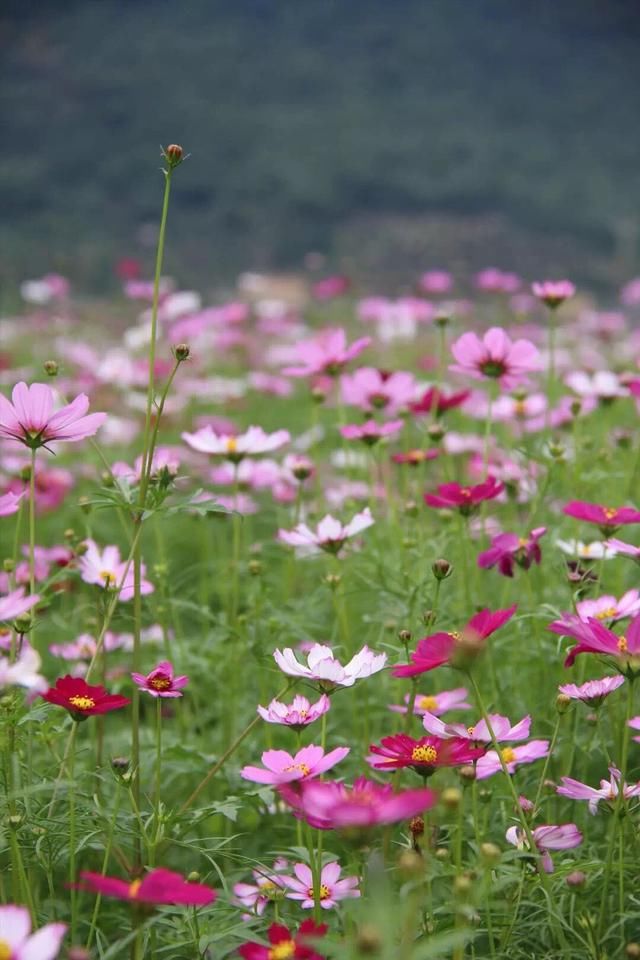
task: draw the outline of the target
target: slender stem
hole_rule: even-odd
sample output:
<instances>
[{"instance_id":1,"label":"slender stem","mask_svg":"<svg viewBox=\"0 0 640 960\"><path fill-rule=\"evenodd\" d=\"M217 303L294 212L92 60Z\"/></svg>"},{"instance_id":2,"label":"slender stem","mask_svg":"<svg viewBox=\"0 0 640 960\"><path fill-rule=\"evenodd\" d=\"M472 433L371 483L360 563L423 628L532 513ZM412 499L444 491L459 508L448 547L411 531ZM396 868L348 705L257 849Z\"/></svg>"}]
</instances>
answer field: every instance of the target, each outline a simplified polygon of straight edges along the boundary
<instances>
[{"instance_id":1,"label":"slender stem","mask_svg":"<svg viewBox=\"0 0 640 960\"><path fill-rule=\"evenodd\" d=\"M162 748L162 698L157 696L156 701L156 758L155 781L155 794L154 805L156 813L156 819L159 820L159 813L161 786Z\"/></svg>"},{"instance_id":2,"label":"slender stem","mask_svg":"<svg viewBox=\"0 0 640 960\"><path fill-rule=\"evenodd\" d=\"M31 595L35 594L35 480L36 458L36 448L31 448L31 463L29 487L29 563L30 591Z\"/></svg>"},{"instance_id":3,"label":"slender stem","mask_svg":"<svg viewBox=\"0 0 640 960\"><path fill-rule=\"evenodd\" d=\"M544 784L552 755L555 748L559 732L561 722L562 714L558 713L551 742L545 761L539 782L534 802L534 811L537 811Z\"/></svg>"},{"instance_id":4,"label":"slender stem","mask_svg":"<svg viewBox=\"0 0 640 960\"><path fill-rule=\"evenodd\" d=\"M75 886L77 878L76 873L76 790L74 781L75 769L75 748L76 738L72 742L68 761L70 788L68 792L69 814L69 877L71 912L71 928L70 932L71 942L75 942L77 921L77 910L78 892Z\"/></svg>"}]
</instances>

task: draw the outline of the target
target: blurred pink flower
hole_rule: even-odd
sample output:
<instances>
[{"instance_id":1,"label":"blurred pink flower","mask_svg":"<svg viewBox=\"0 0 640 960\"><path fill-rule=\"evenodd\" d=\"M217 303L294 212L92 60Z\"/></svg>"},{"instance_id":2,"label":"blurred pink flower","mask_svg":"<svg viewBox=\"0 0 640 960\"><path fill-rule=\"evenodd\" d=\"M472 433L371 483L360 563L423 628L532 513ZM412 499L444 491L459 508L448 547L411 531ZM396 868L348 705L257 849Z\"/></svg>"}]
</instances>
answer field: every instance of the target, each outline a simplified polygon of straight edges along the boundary
<instances>
[{"instance_id":1,"label":"blurred pink flower","mask_svg":"<svg viewBox=\"0 0 640 960\"><path fill-rule=\"evenodd\" d=\"M335 376L341 372L348 362L356 357L371 344L371 337L360 338L348 346L346 331L341 328L328 328L319 332L315 338L297 344L295 348L296 355L301 365L286 367L282 371L285 375L299 377L309 377L322 374Z\"/></svg>"},{"instance_id":2,"label":"blurred pink flower","mask_svg":"<svg viewBox=\"0 0 640 960\"><path fill-rule=\"evenodd\" d=\"M591 618L602 621L608 621L612 622L636 615L640 612L640 590L634 589L627 591L618 601L613 595L603 595L595 599L589 599L581 600L576 603L576 611L578 616L582 621L586 622Z\"/></svg>"},{"instance_id":3,"label":"blurred pink flower","mask_svg":"<svg viewBox=\"0 0 640 960\"><path fill-rule=\"evenodd\" d=\"M7 622L11 621L25 613L39 602L41 598L37 595L24 596L24 589L20 588L11 592L4 596L0 596L0 622Z\"/></svg>"},{"instance_id":4,"label":"blurred pink flower","mask_svg":"<svg viewBox=\"0 0 640 960\"><path fill-rule=\"evenodd\" d=\"M567 280L552 281L548 280L541 282L534 282L531 288L534 295L551 309L555 309L561 305L564 301L574 296L576 291L573 283Z\"/></svg>"},{"instance_id":5,"label":"blurred pink flower","mask_svg":"<svg viewBox=\"0 0 640 960\"><path fill-rule=\"evenodd\" d=\"M603 535L608 537L617 530L620 526L625 525L640 523L640 511L630 507L613 507L577 500L573 500L564 506L563 510L564 514L580 520L598 525Z\"/></svg>"},{"instance_id":6,"label":"blurred pink flower","mask_svg":"<svg viewBox=\"0 0 640 960\"><path fill-rule=\"evenodd\" d=\"M78 569L82 580L87 583L96 585L106 590L113 591L119 590L119 600L124 601L132 600L134 593L134 581L133 565L121 561L120 552L118 546L106 546L102 552L93 539L85 540L86 552L79 558ZM146 569L143 563L141 573L141 595L148 595L154 591L153 584L145 580Z\"/></svg>"},{"instance_id":7,"label":"blurred pink flower","mask_svg":"<svg viewBox=\"0 0 640 960\"><path fill-rule=\"evenodd\" d=\"M400 821L420 814L434 806L438 796L430 789L417 789L395 792L392 784L381 785L363 777L357 779L351 788L340 782L329 782L316 780L302 783L298 789L284 786L279 791L284 800L293 808L295 813L318 829L338 829L363 828Z\"/></svg>"},{"instance_id":8,"label":"blurred pink flower","mask_svg":"<svg viewBox=\"0 0 640 960\"><path fill-rule=\"evenodd\" d=\"M245 766L240 773L242 779L273 786L311 778L321 775L345 758L351 750L347 747L338 747L326 754L321 746L310 745L301 749L293 756L282 750L270 750L263 752L261 759L264 767Z\"/></svg>"},{"instance_id":9,"label":"blurred pink flower","mask_svg":"<svg viewBox=\"0 0 640 960\"><path fill-rule=\"evenodd\" d=\"M519 384L527 381L529 373L540 370L541 365L540 356L536 347L529 341L523 339L512 341L503 329L493 326L484 335L481 340L475 332L466 332L450 346L456 363L450 366L450 370L478 379L497 379L503 389L512 389Z\"/></svg>"},{"instance_id":10,"label":"blurred pink flower","mask_svg":"<svg viewBox=\"0 0 640 960\"><path fill-rule=\"evenodd\" d=\"M257 916L262 916L268 904L284 897L285 887L282 878L282 872L288 868L288 861L283 858L279 858L274 861L272 868L268 870L253 869L252 873L255 883L251 884L240 882L233 885L234 903L249 909Z\"/></svg>"},{"instance_id":11,"label":"blurred pink flower","mask_svg":"<svg viewBox=\"0 0 640 960\"><path fill-rule=\"evenodd\" d=\"M501 574L508 577L512 577L515 564L527 571L533 563L539 564L541 560L540 539L546 532L546 527L540 527L531 531L527 537L519 537L513 533L501 533L493 538L489 549L479 554L477 558L477 565L482 568L490 568L497 565Z\"/></svg>"},{"instance_id":12,"label":"blurred pink flower","mask_svg":"<svg viewBox=\"0 0 640 960\"><path fill-rule=\"evenodd\" d=\"M368 507L363 511L355 515L349 523L344 525L330 515L326 515L318 524L315 533L304 523L300 523L291 531L280 529L278 533L278 539L291 546L303 548L313 552L320 550L335 554L339 553L347 539L354 537L372 525L374 520Z\"/></svg>"},{"instance_id":13,"label":"blurred pink flower","mask_svg":"<svg viewBox=\"0 0 640 960\"><path fill-rule=\"evenodd\" d=\"M7 960L53 960L58 957L67 928L65 923L49 923L32 934L31 929L32 924L29 908L17 905L9 904L0 907L0 933L4 954Z\"/></svg>"},{"instance_id":14,"label":"blurred pink flower","mask_svg":"<svg viewBox=\"0 0 640 960\"><path fill-rule=\"evenodd\" d=\"M21 500L25 494L25 490L19 494L10 492L0 496L0 517L5 517L16 513L19 509Z\"/></svg>"},{"instance_id":15,"label":"blurred pink flower","mask_svg":"<svg viewBox=\"0 0 640 960\"><path fill-rule=\"evenodd\" d=\"M411 706L415 715L423 715L427 712L437 717L450 710L466 710L471 708L470 704L465 701L469 691L463 687L430 695L414 694L406 694L404 698L404 705L388 705L391 711L406 714Z\"/></svg>"},{"instance_id":16,"label":"blurred pink flower","mask_svg":"<svg viewBox=\"0 0 640 960\"><path fill-rule=\"evenodd\" d=\"M587 681L580 685L570 684L559 685L558 689L560 693L573 699L579 700L593 708L598 708L608 695L624 683L624 677L620 675L616 676L611 676L596 680Z\"/></svg>"},{"instance_id":17,"label":"blurred pink flower","mask_svg":"<svg viewBox=\"0 0 640 960\"><path fill-rule=\"evenodd\" d=\"M254 455L261 455L272 452L290 441L290 433L286 430L280 430L268 435L261 427L251 426L244 433L236 435L217 434L209 425L194 433L183 432L182 437L188 445L199 452L218 456L222 456L235 463L240 462L245 456Z\"/></svg>"},{"instance_id":18,"label":"blurred pink flower","mask_svg":"<svg viewBox=\"0 0 640 960\"><path fill-rule=\"evenodd\" d=\"M496 293L514 293L521 287L521 280L516 274L503 271L497 268L489 267L479 272L475 277L475 284L477 288L485 292Z\"/></svg>"},{"instance_id":19,"label":"blurred pink flower","mask_svg":"<svg viewBox=\"0 0 640 960\"><path fill-rule=\"evenodd\" d=\"M355 406L367 412L382 410L387 415L391 416L408 407L416 396L416 384L412 373L401 371L387 373L371 367L363 367L350 374L345 374L341 377L340 386L344 403L349 406Z\"/></svg>"},{"instance_id":20,"label":"blurred pink flower","mask_svg":"<svg viewBox=\"0 0 640 960\"><path fill-rule=\"evenodd\" d=\"M429 270L421 275L419 279L419 286L422 291L428 294L444 294L449 292L453 285L453 279L451 275L448 271L440 270Z\"/></svg>"},{"instance_id":21,"label":"blurred pink flower","mask_svg":"<svg viewBox=\"0 0 640 960\"><path fill-rule=\"evenodd\" d=\"M424 502L429 506L437 508L457 508L464 516L468 515L481 503L499 496L504 491L504 484L489 476L485 481L477 485L463 486L454 482L440 484L437 488L437 494L428 493L424 495Z\"/></svg>"},{"instance_id":22,"label":"blurred pink flower","mask_svg":"<svg viewBox=\"0 0 640 960\"><path fill-rule=\"evenodd\" d=\"M404 427L404 420L395 420L382 423L378 423L371 419L362 424L351 424L340 427L340 433L345 439L352 440L359 440L363 442L367 445L375 445L379 440L396 436Z\"/></svg>"}]
</instances>

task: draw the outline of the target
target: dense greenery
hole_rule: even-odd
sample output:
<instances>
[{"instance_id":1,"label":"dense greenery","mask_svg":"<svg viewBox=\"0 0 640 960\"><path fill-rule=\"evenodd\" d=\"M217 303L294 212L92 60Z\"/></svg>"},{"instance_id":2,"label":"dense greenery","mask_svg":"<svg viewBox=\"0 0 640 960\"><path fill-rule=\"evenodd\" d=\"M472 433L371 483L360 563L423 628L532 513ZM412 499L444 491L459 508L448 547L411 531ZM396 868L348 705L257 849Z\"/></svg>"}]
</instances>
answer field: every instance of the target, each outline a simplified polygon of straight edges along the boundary
<instances>
[{"instance_id":1,"label":"dense greenery","mask_svg":"<svg viewBox=\"0 0 640 960\"><path fill-rule=\"evenodd\" d=\"M617 236L635 226L629 218L640 198L638 134L631 123L640 70L634 4L626 2L469 0L188 0L102 0L98 3L9 3L0 24L0 104L4 134L0 165L0 204L4 212L2 270L9 280L51 265L94 282L105 281L115 255L144 249L144 229L156 216L159 182L149 174L149 144L177 140L193 152L188 181L176 197L175 227L181 259L169 264L184 276L206 278L240 266L296 265L307 248L331 249L338 228L363 213L498 212L532 229L570 232L588 249L611 250Z\"/></svg>"}]
</instances>

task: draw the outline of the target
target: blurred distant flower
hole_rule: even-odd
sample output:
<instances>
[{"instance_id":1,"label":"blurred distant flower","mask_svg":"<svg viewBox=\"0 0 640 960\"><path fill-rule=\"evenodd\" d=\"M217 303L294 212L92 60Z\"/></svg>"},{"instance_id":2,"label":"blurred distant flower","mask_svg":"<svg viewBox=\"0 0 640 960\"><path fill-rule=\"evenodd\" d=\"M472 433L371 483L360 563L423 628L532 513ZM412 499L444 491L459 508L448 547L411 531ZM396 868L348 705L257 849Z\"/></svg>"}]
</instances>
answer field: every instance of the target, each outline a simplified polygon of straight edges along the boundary
<instances>
[{"instance_id":1,"label":"blurred distant flower","mask_svg":"<svg viewBox=\"0 0 640 960\"><path fill-rule=\"evenodd\" d=\"M0 622L7 622L11 621L25 613L38 603L41 598L37 595L24 596L24 589L20 588L11 592L4 596L0 596Z\"/></svg>"},{"instance_id":2,"label":"blurred distant flower","mask_svg":"<svg viewBox=\"0 0 640 960\"><path fill-rule=\"evenodd\" d=\"M371 526L375 522L368 507L363 511L355 515L349 523L344 525L330 515L326 515L318 524L315 532L304 523L300 523L291 531L280 529L278 533L278 539L291 546L309 549L313 551L322 550L334 554L338 554L346 541Z\"/></svg>"},{"instance_id":3,"label":"blurred distant flower","mask_svg":"<svg viewBox=\"0 0 640 960\"><path fill-rule=\"evenodd\" d=\"M134 578L133 565L121 561L120 552L117 546L106 546L102 552L94 541L90 539L85 541L86 551L79 559L78 567L82 580L87 583L96 585L108 591L119 591L119 599L124 602L133 599L134 589ZM141 573L141 595L147 595L154 591L153 584L144 579L146 570L142 564Z\"/></svg>"},{"instance_id":4,"label":"blurred distant flower","mask_svg":"<svg viewBox=\"0 0 640 960\"><path fill-rule=\"evenodd\" d=\"M477 379L497 379L503 389L512 389L519 384L527 381L529 373L539 370L541 366L540 356L536 347L530 341L522 339L513 342L502 328L492 327L481 338L474 332L466 332L450 346L456 363L450 367L451 370Z\"/></svg>"},{"instance_id":5,"label":"blurred distant flower","mask_svg":"<svg viewBox=\"0 0 640 960\"><path fill-rule=\"evenodd\" d=\"M555 309L567 300L574 296L576 291L574 284L567 280L561 280L557 281L552 281L534 282L531 289L534 295L551 309Z\"/></svg>"},{"instance_id":6,"label":"blurred distant flower","mask_svg":"<svg viewBox=\"0 0 640 960\"><path fill-rule=\"evenodd\" d=\"M352 374L345 374L341 377L340 384L343 400L346 405L358 407L367 412L382 410L387 415L393 415L410 405L416 394L416 384L412 373L401 371L388 373L375 368L361 367Z\"/></svg>"},{"instance_id":7,"label":"blurred distant flower","mask_svg":"<svg viewBox=\"0 0 640 960\"><path fill-rule=\"evenodd\" d=\"M465 701L469 691L465 688L458 688L448 691L442 691L434 695L406 694L404 698L404 706L390 704L389 709L395 712L407 713L410 707L413 706L413 712L418 715L423 715L428 712L434 716L438 716L450 710L465 710L470 709L470 704Z\"/></svg>"},{"instance_id":8,"label":"blurred distant flower","mask_svg":"<svg viewBox=\"0 0 640 960\"><path fill-rule=\"evenodd\" d=\"M188 445L199 452L224 457L233 462L238 463L246 456L267 454L289 442L291 436L287 430L280 430L268 435L261 427L251 426L244 433L236 435L217 434L209 425L193 433L183 432L182 437Z\"/></svg>"},{"instance_id":9,"label":"blurred distant flower","mask_svg":"<svg viewBox=\"0 0 640 960\"><path fill-rule=\"evenodd\" d=\"M18 511L22 497L24 496L24 492L17 494L11 492L0 496L0 517L10 516Z\"/></svg>"},{"instance_id":10,"label":"blurred distant flower","mask_svg":"<svg viewBox=\"0 0 640 960\"><path fill-rule=\"evenodd\" d=\"M322 374L335 376L341 372L348 362L357 356L371 344L371 337L360 338L348 346L346 331L341 328L329 328L319 332L314 339L296 344L296 354L301 366L292 366L284 368L282 372L286 375L298 377L309 377Z\"/></svg>"},{"instance_id":11,"label":"blurred distant flower","mask_svg":"<svg viewBox=\"0 0 640 960\"><path fill-rule=\"evenodd\" d=\"M546 527L540 527L531 531L527 537L519 537L513 533L500 533L492 539L490 548L478 555L477 562L480 568L490 568L497 565L499 570L504 576L512 577L515 564L528 571L532 563L540 564L541 559L540 539L546 532Z\"/></svg>"},{"instance_id":12,"label":"blurred distant flower","mask_svg":"<svg viewBox=\"0 0 640 960\"><path fill-rule=\"evenodd\" d=\"M437 508L456 508L465 516L470 514L481 503L499 496L504 491L504 484L498 481L490 475L487 480L477 485L465 486L453 482L439 485L436 494L428 493L424 495L425 503L429 506Z\"/></svg>"},{"instance_id":13,"label":"blurred distant flower","mask_svg":"<svg viewBox=\"0 0 640 960\"><path fill-rule=\"evenodd\" d=\"M625 525L640 523L640 511L630 507L610 507L583 501L573 500L564 506L563 513L574 518L598 525L605 538L615 532L620 526Z\"/></svg>"},{"instance_id":14,"label":"blurred distant flower","mask_svg":"<svg viewBox=\"0 0 640 960\"><path fill-rule=\"evenodd\" d=\"M396 436L402 429L404 425L404 420L396 420L390 421L380 424L373 420L369 420L362 424L351 424L340 427L340 433L345 439L352 440L359 440L363 442L367 445L375 445L379 440Z\"/></svg>"},{"instance_id":15,"label":"blurred distant flower","mask_svg":"<svg viewBox=\"0 0 640 960\"><path fill-rule=\"evenodd\" d=\"M68 926L63 923L49 923L31 935L32 922L29 909L22 906L8 904L0 907L0 946L4 952L0 955L9 960L54 960L58 955Z\"/></svg>"},{"instance_id":16,"label":"blurred distant flower","mask_svg":"<svg viewBox=\"0 0 640 960\"><path fill-rule=\"evenodd\" d=\"M142 878L130 882L96 873L88 872L81 873L78 888L104 896L152 905L170 905L205 906L213 903L217 895L215 890L202 884L187 881L181 875L162 868L152 870Z\"/></svg>"}]
</instances>

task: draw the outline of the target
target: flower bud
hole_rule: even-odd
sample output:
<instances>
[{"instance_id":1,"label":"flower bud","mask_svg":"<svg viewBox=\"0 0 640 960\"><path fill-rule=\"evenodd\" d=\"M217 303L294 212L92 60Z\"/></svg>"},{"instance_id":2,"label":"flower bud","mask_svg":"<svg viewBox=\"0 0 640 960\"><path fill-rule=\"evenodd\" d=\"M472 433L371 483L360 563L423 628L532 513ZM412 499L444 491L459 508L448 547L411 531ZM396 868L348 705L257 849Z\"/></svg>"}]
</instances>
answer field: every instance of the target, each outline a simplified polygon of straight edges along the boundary
<instances>
[{"instance_id":1,"label":"flower bud","mask_svg":"<svg viewBox=\"0 0 640 960\"><path fill-rule=\"evenodd\" d=\"M335 591L341 583L341 576L338 574L328 573L324 579L325 583L329 586L332 591Z\"/></svg>"},{"instance_id":2,"label":"flower bud","mask_svg":"<svg viewBox=\"0 0 640 960\"><path fill-rule=\"evenodd\" d=\"M10 574L15 570L15 561L11 558L5 558L3 561L3 569L5 573Z\"/></svg>"},{"instance_id":3,"label":"flower bud","mask_svg":"<svg viewBox=\"0 0 640 960\"><path fill-rule=\"evenodd\" d=\"M58 363L54 360L49 360L44 361L43 368L45 372L49 377L53 378L57 376L59 371Z\"/></svg>"},{"instance_id":4,"label":"flower bud","mask_svg":"<svg viewBox=\"0 0 640 960\"><path fill-rule=\"evenodd\" d=\"M412 632L406 629L401 629L398 634L398 638L404 645L410 642L412 638Z\"/></svg>"},{"instance_id":5,"label":"flower bud","mask_svg":"<svg viewBox=\"0 0 640 960\"><path fill-rule=\"evenodd\" d=\"M470 764L469 765L465 765L458 768L458 775L465 787L473 783L476 779L476 768Z\"/></svg>"},{"instance_id":6,"label":"flower bud","mask_svg":"<svg viewBox=\"0 0 640 960\"><path fill-rule=\"evenodd\" d=\"M640 958L640 944L636 942L629 942L625 947L625 956L634 960L636 958Z\"/></svg>"},{"instance_id":7,"label":"flower bud","mask_svg":"<svg viewBox=\"0 0 640 960\"><path fill-rule=\"evenodd\" d=\"M492 797L492 790L487 787L483 787L478 792L478 799L483 803L487 803L491 801Z\"/></svg>"},{"instance_id":8,"label":"flower bud","mask_svg":"<svg viewBox=\"0 0 640 960\"><path fill-rule=\"evenodd\" d=\"M399 857L397 862L398 870L408 878L414 876L418 876L424 873L424 862L420 854L413 850L404 850Z\"/></svg>"},{"instance_id":9,"label":"flower bud","mask_svg":"<svg viewBox=\"0 0 640 960\"><path fill-rule=\"evenodd\" d=\"M181 362L187 360L190 355L190 348L187 344L183 343L178 344L173 346L172 351L173 355L177 361Z\"/></svg>"},{"instance_id":10,"label":"flower bud","mask_svg":"<svg viewBox=\"0 0 640 960\"><path fill-rule=\"evenodd\" d=\"M439 423L431 423L427 429L427 433L430 439L435 442L439 442L444 436L446 431L443 425Z\"/></svg>"},{"instance_id":11,"label":"flower bud","mask_svg":"<svg viewBox=\"0 0 640 960\"><path fill-rule=\"evenodd\" d=\"M582 407L582 401L577 398L572 400L570 407L570 411L572 416L576 417L580 414Z\"/></svg>"},{"instance_id":12,"label":"flower bud","mask_svg":"<svg viewBox=\"0 0 640 960\"><path fill-rule=\"evenodd\" d=\"M16 617L14 622L16 630L19 634L27 634L32 627L33 623L33 618L30 612L26 612Z\"/></svg>"},{"instance_id":13,"label":"flower bud","mask_svg":"<svg viewBox=\"0 0 640 960\"><path fill-rule=\"evenodd\" d=\"M67 541L72 541L76 538L76 534L74 528L66 528L63 534L63 538Z\"/></svg>"},{"instance_id":14,"label":"flower bud","mask_svg":"<svg viewBox=\"0 0 640 960\"><path fill-rule=\"evenodd\" d=\"M563 460L566 453L566 447L562 443L558 442L551 442L548 447L550 455L554 460L559 461Z\"/></svg>"},{"instance_id":15,"label":"flower bud","mask_svg":"<svg viewBox=\"0 0 640 960\"><path fill-rule=\"evenodd\" d=\"M460 790L454 787L450 787L442 791L440 799L442 803L448 810L453 811L458 809L462 800L462 794Z\"/></svg>"},{"instance_id":16,"label":"flower bud","mask_svg":"<svg viewBox=\"0 0 640 960\"><path fill-rule=\"evenodd\" d=\"M435 855L436 858L441 861L447 861L450 857L450 851L444 847L436 848Z\"/></svg>"},{"instance_id":17,"label":"flower bud","mask_svg":"<svg viewBox=\"0 0 640 960\"><path fill-rule=\"evenodd\" d=\"M462 874L454 878L453 889L455 895L461 898L466 898L472 889L472 878L467 874Z\"/></svg>"},{"instance_id":18,"label":"flower bud","mask_svg":"<svg viewBox=\"0 0 640 960\"><path fill-rule=\"evenodd\" d=\"M485 842L480 845L480 852L483 862L488 866L494 866L500 861L502 852L496 844L489 842Z\"/></svg>"},{"instance_id":19,"label":"flower bud","mask_svg":"<svg viewBox=\"0 0 640 960\"><path fill-rule=\"evenodd\" d=\"M171 144L163 150L163 155L171 168L177 167L182 162L184 154L182 146L175 144Z\"/></svg>"},{"instance_id":20,"label":"flower bud","mask_svg":"<svg viewBox=\"0 0 640 960\"><path fill-rule=\"evenodd\" d=\"M201 883L201 874L197 871L191 871L187 877L187 883Z\"/></svg>"},{"instance_id":21,"label":"flower bud","mask_svg":"<svg viewBox=\"0 0 640 960\"><path fill-rule=\"evenodd\" d=\"M421 618L425 626L430 627L435 623L437 615L435 611L430 609L422 612Z\"/></svg>"},{"instance_id":22,"label":"flower bud","mask_svg":"<svg viewBox=\"0 0 640 960\"><path fill-rule=\"evenodd\" d=\"M414 501L407 501L404 506L404 511L405 515L412 517L416 517L419 511L418 504Z\"/></svg>"},{"instance_id":23,"label":"flower bud","mask_svg":"<svg viewBox=\"0 0 640 960\"><path fill-rule=\"evenodd\" d=\"M18 830L22 826L24 819L21 815L17 814L13 814L8 817L7 820L9 827L14 830Z\"/></svg>"},{"instance_id":24,"label":"flower bud","mask_svg":"<svg viewBox=\"0 0 640 960\"><path fill-rule=\"evenodd\" d=\"M409 549L415 546L417 542L414 538L406 537L402 539L402 548Z\"/></svg>"},{"instance_id":25,"label":"flower bud","mask_svg":"<svg viewBox=\"0 0 640 960\"><path fill-rule=\"evenodd\" d=\"M379 954L384 941L378 928L371 924L365 924L358 931L356 939L356 947L359 954L364 955L374 955Z\"/></svg>"},{"instance_id":26,"label":"flower bud","mask_svg":"<svg viewBox=\"0 0 640 960\"><path fill-rule=\"evenodd\" d=\"M592 726L596 726L598 723L598 716L596 712L591 712L586 715L585 720L586 723Z\"/></svg>"},{"instance_id":27,"label":"flower bud","mask_svg":"<svg viewBox=\"0 0 640 960\"><path fill-rule=\"evenodd\" d=\"M313 401L318 404L324 403L327 395L325 390L318 386L315 386L311 391L311 397Z\"/></svg>"},{"instance_id":28,"label":"flower bud","mask_svg":"<svg viewBox=\"0 0 640 960\"><path fill-rule=\"evenodd\" d=\"M248 564L248 571L251 576L257 576L261 574L262 570L262 562L256 559L251 559Z\"/></svg>"},{"instance_id":29,"label":"flower bud","mask_svg":"<svg viewBox=\"0 0 640 960\"><path fill-rule=\"evenodd\" d=\"M446 328L451 322L451 318L450 314L444 311L439 311L435 316L433 321L435 325L441 328Z\"/></svg>"},{"instance_id":30,"label":"flower bud","mask_svg":"<svg viewBox=\"0 0 640 960\"><path fill-rule=\"evenodd\" d=\"M556 698L556 708L558 713L562 715L567 711L571 704L571 699L568 695L560 693Z\"/></svg>"},{"instance_id":31,"label":"flower bud","mask_svg":"<svg viewBox=\"0 0 640 960\"><path fill-rule=\"evenodd\" d=\"M431 569L434 577L439 581L441 581L449 577L453 571L452 565L445 558L438 558L432 565Z\"/></svg>"},{"instance_id":32,"label":"flower bud","mask_svg":"<svg viewBox=\"0 0 640 960\"><path fill-rule=\"evenodd\" d=\"M91 512L92 508L89 498L85 496L78 497L78 505L84 514L88 514Z\"/></svg>"},{"instance_id":33,"label":"flower bud","mask_svg":"<svg viewBox=\"0 0 640 960\"><path fill-rule=\"evenodd\" d=\"M585 885L587 878L586 874L582 871L576 870L566 876L565 881L569 887L579 889Z\"/></svg>"},{"instance_id":34,"label":"flower bud","mask_svg":"<svg viewBox=\"0 0 640 960\"><path fill-rule=\"evenodd\" d=\"M415 816L410 820L409 825L409 829L414 838L416 838L423 835L425 830L425 825L424 818L420 816Z\"/></svg>"}]
</instances>

